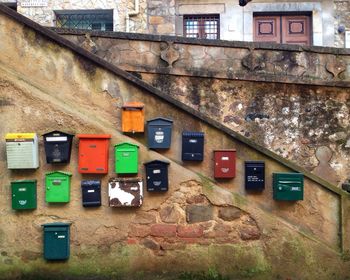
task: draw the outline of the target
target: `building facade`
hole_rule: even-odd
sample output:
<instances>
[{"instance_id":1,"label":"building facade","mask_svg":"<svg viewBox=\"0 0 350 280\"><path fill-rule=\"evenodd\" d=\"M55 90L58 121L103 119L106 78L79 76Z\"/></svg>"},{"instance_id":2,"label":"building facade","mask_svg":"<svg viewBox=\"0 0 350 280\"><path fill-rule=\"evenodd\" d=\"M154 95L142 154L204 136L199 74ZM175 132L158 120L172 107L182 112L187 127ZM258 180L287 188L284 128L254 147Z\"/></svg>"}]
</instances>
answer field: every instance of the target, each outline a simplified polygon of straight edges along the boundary
<instances>
[{"instance_id":1,"label":"building facade","mask_svg":"<svg viewBox=\"0 0 350 280\"><path fill-rule=\"evenodd\" d=\"M196 1L192 0L93 0L89 1L73 0L68 1L60 0L56 1L48 0L5 0L6 4L17 8L18 12L45 26L99 30L185 36L194 38L232 40L241 41L257 41L333 47L348 47L346 38L350 27L347 23L349 6L349 1L328 0L314 1L297 1L253 0L244 7L239 6L239 0Z\"/></svg>"}]
</instances>

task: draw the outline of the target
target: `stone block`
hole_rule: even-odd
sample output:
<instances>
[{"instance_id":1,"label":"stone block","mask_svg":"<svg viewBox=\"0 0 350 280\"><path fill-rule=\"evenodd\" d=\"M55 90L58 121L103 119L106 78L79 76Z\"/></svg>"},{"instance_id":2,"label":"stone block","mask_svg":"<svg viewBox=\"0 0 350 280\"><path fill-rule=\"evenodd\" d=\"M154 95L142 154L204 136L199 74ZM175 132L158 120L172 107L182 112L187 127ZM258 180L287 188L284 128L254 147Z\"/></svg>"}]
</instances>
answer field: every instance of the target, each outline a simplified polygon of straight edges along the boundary
<instances>
[{"instance_id":1,"label":"stone block","mask_svg":"<svg viewBox=\"0 0 350 280\"><path fill-rule=\"evenodd\" d=\"M164 18L160 16L150 16L149 19L149 24L154 25L159 25L164 23Z\"/></svg>"},{"instance_id":2,"label":"stone block","mask_svg":"<svg viewBox=\"0 0 350 280\"><path fill-rule=\"evenodd\" d=\"M260 230L256 227L251 227L245 226L240 229L240 235L241 239L245 241L252 240L256 240L260 239Z\"/></svg>"},{"instance_id":3,"label":"stone block","mask_svg":"<svg viewBox=\"0 0 350 280\"><path fill-rule=\"evenodd\" d=\"M145 237L149 235L150 235L151 231L150 227L145 225L130 225L129 236L130 237Z\"/></svg>"},{"instance_id":4,"label":"stone block","mask_svg":"<svg viewBox=\"0 0 350 280\"><path fill-rule=\"evenodd\" d=\"M156 215L155 213L147 212L139 212L136 216L134 222L134 223L143 224L147 224L156 223Z\"/></svg>"},{"instance_id":5,"label":"stone block","mask_svg":"<svg viewBox=\"0 0 350 280\"><path fill-rule=\"evenodd\" d=\"M235 207L225 207L220 209L218 214L219 218L220 218L225 221L232 221L240 218L242 211L239 209Z\"/></svg>"},{"instance_id":6,"label":"stone block","mask_svg":"<svg viewBox=\"0 0 350 280\"><path fill-rule=\"evenodd\" d=\"M175 237L176 235L177 226L175 225L161 224L151 225L151 234L152 236L161 237Z\"/></svg>"},{"instance_id":7,"label":"stone block","mask_svg":"<svg viewBox=\"0 0 350 280\"><path fill-rule=\"evenodd\" d=\"M167 206L161 209L159 214L162 221L166 223L179 223L183 215L181 211L183 210L178 206L174 205L172 206Z\"/></svg>"},{"instance_id":8,"label":"stone block","mask_svg":"<svg viewBox=\"0 0 350 280\"><path fill-rule=\"evenodd\" d=\"M188 223L192 223L203 222L208 221L213 219L213 210L212 206L196 205L188 205L186 208L186 219Z\"/></svg>"},{"instance_id":9,"label":"stone block","mask_svg":"<svg viewBox=\"0 0 350 280\"><path fill-rule=\"evenodd\" d=\"M160 249L160 245L158 243L151 239L146 239L142 241L142 244L147 248L153 250L158 250Z\"/></svg>"}]
</instances>

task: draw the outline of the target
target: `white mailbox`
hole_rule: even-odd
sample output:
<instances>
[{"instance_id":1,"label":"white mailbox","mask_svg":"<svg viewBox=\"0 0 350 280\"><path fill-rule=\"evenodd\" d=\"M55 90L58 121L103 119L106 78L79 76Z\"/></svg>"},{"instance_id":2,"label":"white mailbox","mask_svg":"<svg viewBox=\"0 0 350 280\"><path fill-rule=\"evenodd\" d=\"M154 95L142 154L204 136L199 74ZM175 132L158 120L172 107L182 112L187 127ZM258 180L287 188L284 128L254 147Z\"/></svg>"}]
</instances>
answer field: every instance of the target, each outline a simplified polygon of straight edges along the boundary
<instances>
[{"instance_id":1,"label":"white mailbox","mask_svg":"<svg viewBox=\"0 0 350 280\"><path fill-rule=\"evenodd\" d=\"M9 169L35 169L39 167L39 162L38 139L36 133L9 133L5 135L6 142L7 164Z\"/></svg>"}]
</instances>

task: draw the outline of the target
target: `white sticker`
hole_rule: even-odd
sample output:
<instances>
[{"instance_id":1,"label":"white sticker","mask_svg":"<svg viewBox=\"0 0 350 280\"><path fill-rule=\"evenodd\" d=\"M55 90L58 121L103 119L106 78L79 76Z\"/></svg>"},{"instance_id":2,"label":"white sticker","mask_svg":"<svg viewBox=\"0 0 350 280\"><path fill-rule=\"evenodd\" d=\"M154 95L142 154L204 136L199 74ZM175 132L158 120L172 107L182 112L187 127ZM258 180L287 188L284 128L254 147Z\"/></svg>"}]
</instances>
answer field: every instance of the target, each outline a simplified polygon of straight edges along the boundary
<instances>
[{"instance_id":1,"label":"white sticker","mask_svg":"<svg viewBox=\"0 0 350 280\"><path fill-rule=\"evenodd\" d=\"M190 138L189 143L197 143L197 139L191 139Z\"/></svg>"},{"instance_id":2,"label":"white sticker","mask_svg":"<svg viewBox=\"0 0 350 280\"><path fill-rule=\"evenodd\" d=\"M68 140L66 136L62 136L60 137L47 137L46 140L48 142L64 142Z\"/></svg>"},{"instance_id":3,"label":"white sticker","mask_svg":"<svg viewBox=\"0 0 350 280\"><path fill-rule=\"evenodd\" d=\"M161 173L161 170L157 169L159 170L153 170L153 174L157 174Z\"/></svg>"},{"instance_id":4,"label":"white sticker","mask_svg":"<svg viewBox=\"0 0 350 280\"><path fill-rule=\"evenodd\" d=\"M19 188L18 191L22 192L26 191L26 188Z\"/></svg>"},{"instance_id":5,"label":"white sticker","mask_svg":"<svg viewBox=\"0 0 350 280\"><path fill-rule=\"evenodd\" d=\"M65 237L65 235L58 235L57 238L62 239L66 238Z\"/></svg>"},{"instance_id":6,"label":"white sticker","mask_svg":"<svg viewBox=\"0 0 350 280\"><path fill-rule=\"evenodd\" d=\"M300 191L300 188L298 187L291 187L291 191Z\"/></svg>"},{"instance_id":7,"label":"white sticker","mask_svg":"<svg viewBox=\"0 0 350 280\"><path fill-rule=\"evenodd\" d=\"M86 192L90 193L94 193L96 191L94 190L89 190Z\"/></svg>"},{"instance_id":8,"label":"white sticker","mask_svg":"<svg viewBox=\"0 0 350 280\"><path fill-rule=\"evenodd\" d=\"M222 157L221 160L226 161L230 160L229 159L229 157Z\"/></svg>"},{"instance_id":9,"label":"white sticker","mask_svg":"<svg viewBox=\"0 0 350 280\"><path fill-rule=\"evenodd\" d=\"M19 202L18 200L19 204L23 206L24 205L27 203L27 200L19 200Z\"/></svg>"}]
</instances>

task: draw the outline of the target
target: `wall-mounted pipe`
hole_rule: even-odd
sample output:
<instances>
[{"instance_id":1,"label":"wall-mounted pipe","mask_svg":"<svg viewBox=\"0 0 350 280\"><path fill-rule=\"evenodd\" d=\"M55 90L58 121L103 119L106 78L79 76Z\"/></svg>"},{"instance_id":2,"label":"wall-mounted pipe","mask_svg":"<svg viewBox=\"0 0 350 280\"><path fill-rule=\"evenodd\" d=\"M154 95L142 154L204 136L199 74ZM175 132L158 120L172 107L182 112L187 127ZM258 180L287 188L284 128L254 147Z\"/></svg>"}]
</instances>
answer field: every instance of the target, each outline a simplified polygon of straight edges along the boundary
<instances>
[{"instance_id":1,"label":"wall-mounted pipe","mask_svg":"<svg viewBox=\"0 0 350 280\"><path fill-rule=\"evenodd\" d=\"M130 18L131 16L135 16L138 15L140 11L139 7L140 5L139 0L135 0L135 3L134 4L135 10L131 11L126 13L126 32L130 32Z\"/></svg>"}]
</instances>

